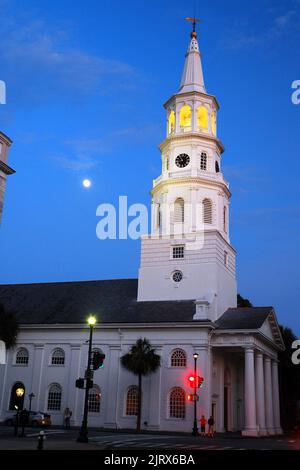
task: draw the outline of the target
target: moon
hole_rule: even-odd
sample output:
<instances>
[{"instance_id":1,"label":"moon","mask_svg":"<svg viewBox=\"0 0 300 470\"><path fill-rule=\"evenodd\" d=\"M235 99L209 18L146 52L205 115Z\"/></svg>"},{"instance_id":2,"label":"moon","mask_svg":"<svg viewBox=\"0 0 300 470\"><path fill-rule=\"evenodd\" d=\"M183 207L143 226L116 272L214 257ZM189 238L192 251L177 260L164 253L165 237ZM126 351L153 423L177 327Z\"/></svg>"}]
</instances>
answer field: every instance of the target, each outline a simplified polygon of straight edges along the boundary
<instances>
[{"instance_id":1,"label":"moon","mask_svg":"<svg viewBox=\"0 0 300 470\"><path fill-rule=\"evenodd\" d=\"M91 180L87 179L84 179L82 182L83 187L86 188L90 188L92 183L91 184Z\"/></svg>"}]
</instances>

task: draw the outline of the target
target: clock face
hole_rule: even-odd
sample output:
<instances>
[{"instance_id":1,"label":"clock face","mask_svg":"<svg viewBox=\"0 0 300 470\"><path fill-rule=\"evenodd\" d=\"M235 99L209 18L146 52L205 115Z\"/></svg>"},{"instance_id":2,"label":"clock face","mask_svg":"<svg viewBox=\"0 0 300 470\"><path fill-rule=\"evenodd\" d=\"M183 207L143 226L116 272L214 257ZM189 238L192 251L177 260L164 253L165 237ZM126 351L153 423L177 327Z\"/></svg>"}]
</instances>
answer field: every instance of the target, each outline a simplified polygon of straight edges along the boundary
<instances>
[{"instance_id":1,"label":"clock face","mask_svg":"<svg viewBox=\"0 0 300 470\"><path fill-rule=\"evenodd\" d=\"M182 168L186 167L189 163L190 161L190 157L186 154L181 154L177 156L175 160L175 165L176 163L177 167Z\"/></svg>"}]
</instances>

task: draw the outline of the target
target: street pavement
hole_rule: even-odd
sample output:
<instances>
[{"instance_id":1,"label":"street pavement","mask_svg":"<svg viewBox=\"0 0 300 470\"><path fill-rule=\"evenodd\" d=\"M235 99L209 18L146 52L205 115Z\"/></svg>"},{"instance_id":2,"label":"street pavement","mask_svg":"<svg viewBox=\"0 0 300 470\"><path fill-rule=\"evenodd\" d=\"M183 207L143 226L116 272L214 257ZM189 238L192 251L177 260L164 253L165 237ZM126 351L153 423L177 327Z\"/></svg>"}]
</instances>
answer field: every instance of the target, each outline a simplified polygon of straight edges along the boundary
<instances>
[{"instance_id":1,"label":"street pavement","mask_svg":"<svg viewBox=\"0 0 300 470\"><path fill-rule=\"evenodd\" d=\"M76 443L76 439L79 431L75 429L67 430L60 428L51 428L44 430L46 437L44 449L51 450L71 449L86 450L142 450L157 451L164 450L175 451L179 450L192 452L200 450L207 451L234 450L238 451L249 450L300 450L300 436L286 437L258 438L246 438L236 435L218 435L213 438L203 437L194 437L190 435L160 434L138 434L126 432L103 432L92 430L89 431L89 444ZM23 450L36 449L37 445L37 441L40 429L26 428L25 433L25 437L13 437L13 428L0 426L0 450L14 450L19 449Z\"/></svg>"}]
</instances>

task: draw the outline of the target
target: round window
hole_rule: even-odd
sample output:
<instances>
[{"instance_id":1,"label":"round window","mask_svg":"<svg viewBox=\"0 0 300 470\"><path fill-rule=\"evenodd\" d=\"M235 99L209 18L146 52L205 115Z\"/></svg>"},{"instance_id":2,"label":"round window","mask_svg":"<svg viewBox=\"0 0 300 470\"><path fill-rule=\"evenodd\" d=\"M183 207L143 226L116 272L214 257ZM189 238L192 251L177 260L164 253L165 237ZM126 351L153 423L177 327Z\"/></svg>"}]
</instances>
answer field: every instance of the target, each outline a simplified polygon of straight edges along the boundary
<instances>
[{"instance_id":1,"label":"round window","mask_svg":"<svg viewBox=\"0 0 300 470\"><path fill-rule=\"evenodd\" d=\"M173 281L177 283L181 282L182 278L183 280L183 275L181 271L175 271L172 276Z\"/></svg>"}]
</instances>

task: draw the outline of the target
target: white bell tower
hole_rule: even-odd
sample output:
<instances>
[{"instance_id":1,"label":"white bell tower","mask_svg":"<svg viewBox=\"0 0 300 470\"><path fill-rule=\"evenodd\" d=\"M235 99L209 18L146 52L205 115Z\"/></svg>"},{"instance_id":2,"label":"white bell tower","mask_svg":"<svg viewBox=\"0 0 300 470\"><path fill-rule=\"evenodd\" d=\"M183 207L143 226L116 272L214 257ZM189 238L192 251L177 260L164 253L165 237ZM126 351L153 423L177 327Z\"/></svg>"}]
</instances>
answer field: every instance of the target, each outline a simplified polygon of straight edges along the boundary
<instances>
[{"instance_id":1,"label":"white bell tower","mask_svg":"<svg viewBox=\"0 0 300 470\"><path fill-rule=\"evenodd\" d=\"M142 237L141 262L139 273L138 301L163 300L181 300L192 299L196 301L196 319L209 319L213 321L223 314L227 308L236 306L235 249L230 245L229 232L229 210L230 192L221 170L221 157L224 150L222 143L217 137L217 113L220 108L215 97L206 93L197 36L194 27L186 56L183 74L179 91L168 100L164 106L167 112L167 137L160 145L162 164L162 174L153 182L152 195L152 227L150 235Z\"/></svg>"}]
</instances>

